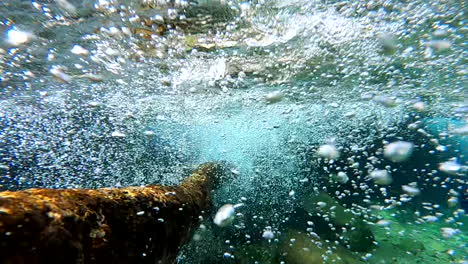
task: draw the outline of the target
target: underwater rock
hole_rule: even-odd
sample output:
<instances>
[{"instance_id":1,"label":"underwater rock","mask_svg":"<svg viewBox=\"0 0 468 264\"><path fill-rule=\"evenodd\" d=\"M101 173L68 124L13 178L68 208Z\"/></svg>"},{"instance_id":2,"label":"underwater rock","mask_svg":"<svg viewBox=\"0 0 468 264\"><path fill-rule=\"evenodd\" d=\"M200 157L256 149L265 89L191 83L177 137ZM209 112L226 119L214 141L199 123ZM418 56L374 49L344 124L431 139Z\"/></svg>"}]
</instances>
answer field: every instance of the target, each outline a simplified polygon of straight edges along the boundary
<instances>
[{"instance_id":1,"label":"underwater rock","mask_svg":"<svg viewBox=\"0 0 468 264\"><path fill-rule=\"evenodd\" d=\"M344 245L349 246L352 250L359 251L367 251L372 248L374 240L373 234L370 228L363 220L360 216L354 215L351 211L340 204L331 196L324 192L321 192L317 194L313 193L304 197L304 209L311 215L316 215L321 217L323 221L325 221L332 225L337 230L342 230L343 226L348 231L341 233L342 239L338 240ZM321 235L320 230L315 231ZM333 232L337 233L340 231L335 231Z\"/></svg>"},{"instance_id":2,"label":"underwater rock","mask_svg":"<svg viewBox=\"0 0 468 264\"><path fill-rule=\"evenodd\" d=\"M362 262L348 250L341 246L331 245L319 239L313 238L304 233L290 229L286 234L280 247L281 259L282 260L289 264L305 264L303 263L314 264L338 263L349 264L357 264Z\"/></svg>"},{"instance_id":3,"label":"underwater rock","mask_svg":"<svg viewBox=\"0 0 468 264\"><path fill-rule=\"evenodd\" d=\"M416 240L410 237L401 237L395 244L400 248L398 249L402 250L406 252L409 252L416 255L416 254L420 253L425 250L425 248L423 242L419 241Z\"/></svg>"},{"instance_id":4,"label":"underwater rock","mask_svg":"<svg viewBox=\"0 0 468 264\"><path fill-rule=\"evenodd\" d=\"M202 165L178 186L161 186L91 189L31 189L17 192L7 191L0 193L0 258L2 263L174 263L180 247L188 241L201 216L207 214L211 208L210 191L217 186L224 176L224 166L216 163L207 163Z\"/></svg>"},{"instance_id":5,"label":"underwater rock","mask_svg":"<svg viewBox=\"0 0 468 264\"><path fill-rule=\"evenodd\" d=\"M266 245L264 241L252 244L245 244L240 247L237 251L238 251L235 256L237 260L236 263L243 264L258 263L260 264L279 263L277 260L277 251L278 249L276 244L270 244Z\"/></svg>"}]
</instances>

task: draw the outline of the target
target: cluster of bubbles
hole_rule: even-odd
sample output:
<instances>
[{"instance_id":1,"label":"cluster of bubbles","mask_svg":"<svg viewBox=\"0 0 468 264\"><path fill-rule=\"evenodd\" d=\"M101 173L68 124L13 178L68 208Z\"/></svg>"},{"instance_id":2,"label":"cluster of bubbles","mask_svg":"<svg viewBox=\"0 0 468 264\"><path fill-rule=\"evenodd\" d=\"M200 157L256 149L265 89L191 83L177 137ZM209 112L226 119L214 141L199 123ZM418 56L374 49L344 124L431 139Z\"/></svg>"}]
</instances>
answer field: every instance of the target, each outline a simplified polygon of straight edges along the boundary
<instances>
[{"instance_id":1,"label":"cluster of bubbles","mask_svg":"<svg viewBox=\"0 0 468 264\"><path fill-rule=\"evenodd\" d=\"M204 221L180 256L179 263L218 263L222 260L243 263L391 263L382 260L405 263L405 255L412 254L423 262L466 263L463 244L466 201L467 144L466 61L466 4L462 1L332 1L138 0L84 0L26 1L15 0L0 2L0 181L3 189L20 189L30 187L72 188L79 187L114 187L157 183L176 184L196 165L204 161L223 160L232 165L236 177L215 192L215 213ZM429 239L445 245L422 245ZM441 248L442 252L429 256L422 254ZM418 241L410 246L405 236Z\"/></svg>"}]
</instances>

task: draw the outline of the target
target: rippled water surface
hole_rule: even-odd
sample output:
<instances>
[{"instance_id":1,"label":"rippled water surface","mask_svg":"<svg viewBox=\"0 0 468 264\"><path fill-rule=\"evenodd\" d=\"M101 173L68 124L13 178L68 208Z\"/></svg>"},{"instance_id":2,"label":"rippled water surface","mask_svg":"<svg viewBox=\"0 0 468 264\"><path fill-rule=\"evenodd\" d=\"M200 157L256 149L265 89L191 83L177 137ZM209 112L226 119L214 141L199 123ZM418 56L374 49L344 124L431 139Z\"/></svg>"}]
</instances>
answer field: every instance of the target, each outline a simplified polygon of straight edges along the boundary
<instances>
[{"instance_id":1,"label":"rippled water surface","mask_svg":"<svg viewBox=\"0 0 468 264\"><path fill-rule=\"evenodd\" d=\"M467 4L463 1L334 1L278 0L264 1L73 0L23 1L0 1L0 182L2 190L15 190L33 187L66 188L92 188L155 184L177 184L196 164L215 160L228 162L236 176L215 192L215 209L210 219L205 219L190 243L182 249L177 263L468 263L466 241L468 119L467 84ZM217 209L226 204L237 205L227 226L213 224Z\"/></svg>"}]
</instances>

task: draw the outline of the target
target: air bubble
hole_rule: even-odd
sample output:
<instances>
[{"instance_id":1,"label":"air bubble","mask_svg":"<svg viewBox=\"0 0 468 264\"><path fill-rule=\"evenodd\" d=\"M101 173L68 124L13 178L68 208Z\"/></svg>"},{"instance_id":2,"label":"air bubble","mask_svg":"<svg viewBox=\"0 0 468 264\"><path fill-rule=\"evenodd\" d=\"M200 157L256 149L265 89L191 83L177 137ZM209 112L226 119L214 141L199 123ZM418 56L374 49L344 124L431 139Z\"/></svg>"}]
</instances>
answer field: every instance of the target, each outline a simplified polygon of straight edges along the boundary
<instances>
[{"instance_id":1,"label":"air bubble","mask_svg":"<svg viewBox=\"0 0 468 264\"><path fill-rule=\"evenodd\" d=\"M32 34L24 31L19 30L15 28L13 28L7 31L7 42L12 45L16 46L27 43L28 42L32 39Z\"/></svg>"},{"instance_id":2,"label":"air bubble","mask_svg":"<svg viewBox=\"0 0 468 264\"><path fill-rule=\"evenodd\" d=\"M340 153L339 152L337 148L334 145L328 144L320 146L320 147L317 152L318 155L324 158L333 160L339 158Z\"/></svg>"},{"instance_id":3,"label":"air bubble","mask_svg":"<svg viewBox=\"0 0 468 264\"><path fill-rule=\"evenodd\" d=\"M234 218L235 210L234 205L230 204L226 204L221 207L218 210L214 218L213 222L217 225L221 227L225 227L229 225L233 222Z\"/></svg>"}]
</instances>

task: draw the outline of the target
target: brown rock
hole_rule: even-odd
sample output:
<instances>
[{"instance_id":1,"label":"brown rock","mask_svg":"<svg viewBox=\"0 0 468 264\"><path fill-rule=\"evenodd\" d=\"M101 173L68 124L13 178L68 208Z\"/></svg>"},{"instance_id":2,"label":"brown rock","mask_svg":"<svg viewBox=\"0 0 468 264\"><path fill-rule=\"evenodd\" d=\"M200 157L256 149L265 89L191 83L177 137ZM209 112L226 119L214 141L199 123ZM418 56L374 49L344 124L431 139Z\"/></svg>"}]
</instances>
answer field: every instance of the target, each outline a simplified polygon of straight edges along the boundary
<instances>
[{"instance_id":1,"label":"brown rock","mask_svg":"<svg viewBox=\"0 0 468 264\"><path fill-rule=\"evenodd\" d=\"M223 165L208 162L202 165L179 186L158 186L93 189L69 189L65 190L49 189L32 189L14 192L8 191L0 192L0 263L7 263L174 263L179 249L188 239L202 216L210 210L211 206L210 192L223 174Z\"/></svg>"}]
</instances>

